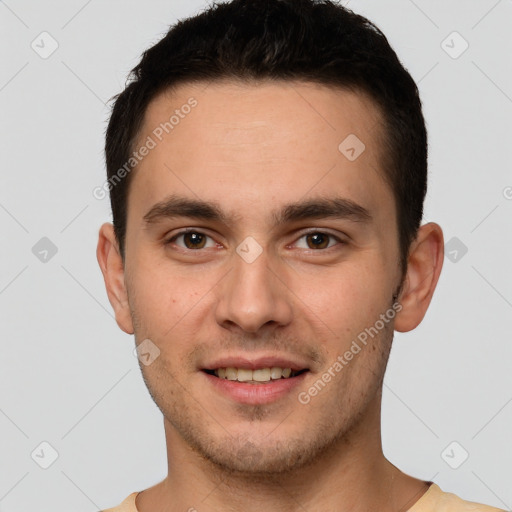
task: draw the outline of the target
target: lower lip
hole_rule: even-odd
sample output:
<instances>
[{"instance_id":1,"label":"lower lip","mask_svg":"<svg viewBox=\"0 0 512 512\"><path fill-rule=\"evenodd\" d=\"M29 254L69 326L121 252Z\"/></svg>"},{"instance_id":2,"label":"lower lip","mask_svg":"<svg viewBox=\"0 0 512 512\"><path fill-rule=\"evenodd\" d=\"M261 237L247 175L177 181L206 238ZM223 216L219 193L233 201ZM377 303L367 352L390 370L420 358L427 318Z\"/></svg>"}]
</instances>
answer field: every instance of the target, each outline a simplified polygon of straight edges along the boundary
<instances>
[{"instance_id":1,"label":"lower lip","mask_svg":"<svg viewBox=\"0 0 512 512\"><path fill-rule=\"evenodd\" d=\"M288 394L295 388L301 384L308 372L304 372L297 376L284 379L273 380L267 383L253 384L218 378L205 372L201 372L205 376L215 389L231 399L241 403L252 405L266 404L277 400Z\"/></svg>"}]
</instances>

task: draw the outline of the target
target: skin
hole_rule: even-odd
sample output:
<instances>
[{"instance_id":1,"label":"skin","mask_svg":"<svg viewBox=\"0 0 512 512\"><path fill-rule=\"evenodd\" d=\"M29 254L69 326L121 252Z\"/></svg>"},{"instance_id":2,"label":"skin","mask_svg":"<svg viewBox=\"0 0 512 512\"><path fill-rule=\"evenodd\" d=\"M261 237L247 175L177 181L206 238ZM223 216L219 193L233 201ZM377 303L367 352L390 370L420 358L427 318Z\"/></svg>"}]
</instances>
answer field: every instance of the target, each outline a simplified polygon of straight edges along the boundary
<instances>
[{"instance_id":1,"label":"skin","mask_svg":"<svg viewBox=\"0 0 512 512\"><path fill-rule=\"evenodd\" d=\"M125 262L121 257L111 223L100 228L97 255L119 328L135 336L137 344L148 338L160 349L160 356L141 369L151 395L163 413L168 456L168 475L163 481L139 494L136 503L139 512L188 510L279 511L317 510L398 512L408 510L427 490L427 484L400 471L383 456L380 427L382 383L394 332L414 329L425 316L441 271L443 259L443 233L436 223L422 225L411 248L404 281L399 266L398 234L393 193L383 178L382 123L377 107L366 95L309 83L289 82L238 83L224 82L185 84L161 94L149 104L139 138L140 144L192 96L199 103L136 167L129 192ZM200 370L217 356L237 353L253 357L270 354L297 357L310 368L299 388L266 405L240 404L218 393ZM347 198L369 210L371 221L323 217L275 224L272 214L290 203L336 197ZM308 390L349 347L354 339L396 303L393 297L402 282L399 311L307 405L299 402L296 392ZM171 195L214 203L228 216L228 223L180 216L148 224L143 219L149 209ZM348 134L355 134L367 147L355 161L349 161L337 148ZM208 236L204 249L187 249L185 237L170 239L186 227ZM248 235L256 240L263 252L250 264L235 249ZM313 232L334 236L318 237L323 248L315 248L307 234Z\"/></svg>"}]
</instances>

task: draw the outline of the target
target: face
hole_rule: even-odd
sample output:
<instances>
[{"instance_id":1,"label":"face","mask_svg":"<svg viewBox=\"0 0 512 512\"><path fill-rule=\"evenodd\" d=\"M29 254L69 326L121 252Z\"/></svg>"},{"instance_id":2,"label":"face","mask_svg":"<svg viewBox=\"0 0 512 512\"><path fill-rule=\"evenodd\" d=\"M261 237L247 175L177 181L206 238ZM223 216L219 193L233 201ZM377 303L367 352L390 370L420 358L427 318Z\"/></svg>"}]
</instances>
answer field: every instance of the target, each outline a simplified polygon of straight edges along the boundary
<instances>
[{"instance_id":1,"label":"face","mask_svg":"<svg viewBox=\"0 0 512 512\"><path fill-rule=\"evenodd\" d=\"M218 82L209 84L182 85L174 91L161 94L149 105L139 139L139 147L152 139L155 144L134 170L129 194L124 275L130 314L122 326L129 333L133 327L138 344L147 339L158 358L141 368L149 391L164 415L169 436L221 467L242 472L279 473L309 463L357 427L377 404L393 333L394 297L401 280L395 207L392 192L383 178L380 115L374 104L364 95L318 85L297 82L241 84ZM172 129L161 127L174 115Z\"/></svg>"}]
</instances>

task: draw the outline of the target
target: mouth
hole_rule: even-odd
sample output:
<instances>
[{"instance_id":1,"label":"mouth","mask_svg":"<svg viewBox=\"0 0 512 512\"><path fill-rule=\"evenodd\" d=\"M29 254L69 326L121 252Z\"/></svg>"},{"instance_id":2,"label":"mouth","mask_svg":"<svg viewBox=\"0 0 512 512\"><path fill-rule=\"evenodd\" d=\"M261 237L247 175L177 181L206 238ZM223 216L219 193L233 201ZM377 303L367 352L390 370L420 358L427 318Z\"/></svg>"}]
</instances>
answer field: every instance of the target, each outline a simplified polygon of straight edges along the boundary
<instances>
[{"instance_id":1,"label":"mouth","mask_svg":"<svg viewBox=\"0 0 512 512\"><path fill-rule=\"evenodd\" d=\"M304 385L304 381L311 371L306 360L301 361L296 358L283 355L269 354L262 354L249 358L244 354L232 354L221 356L199 368L200 372L206 379L210 390L216 395L238 403L249 405L258 405L269 404L291 398L294 390Z\"/></svg>"},{"instance_id":2,"label":"mouth","mask_svg":"<svg viewBox=\"0 0 512 512\"><path fill-rule=\"evenodd\" d=\"M246 384L264 385L276 381L284 379L292 379L301 375L310 370L306 368L298 370L294 370L288 367L285 368L274 366L272 367L265 367L253 369L248 368L222 367L214 369L203 369L202 371L214 377L224 380L239 382Z\"/></svg>"}]
</instances>

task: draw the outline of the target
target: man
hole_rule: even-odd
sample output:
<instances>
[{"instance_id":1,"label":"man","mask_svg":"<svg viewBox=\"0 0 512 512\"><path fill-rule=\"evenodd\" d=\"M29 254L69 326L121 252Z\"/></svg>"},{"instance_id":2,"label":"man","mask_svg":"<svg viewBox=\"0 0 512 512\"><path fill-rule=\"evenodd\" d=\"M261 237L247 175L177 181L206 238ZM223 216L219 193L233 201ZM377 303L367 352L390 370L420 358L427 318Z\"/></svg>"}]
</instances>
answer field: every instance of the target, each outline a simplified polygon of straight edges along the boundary
<instances>
[{"instance_id":1,"label":"man","mask_svg":"<svg viewBox=\"0 0 512 512\"><path fill-rule=\"evenodd\" d=\"M179 23L144 55L125 90L116 99L106 136L106 160L114 223L101 226L97 254L117 323L124 332L135 335L144 381L164 417L169 475L153 487L131 495L112 511L151 512L198 510L383 512L498 511L490 506L472 504L399 470L383 456L380 425L382 385L394 331L409 332L422 321L433 295L443 263L443 233L436 223L421 224L426 185L427 157L426 131L417 88L380 31L367 20L331 2L308 0L234 0Z\"/></svg>"}]
</instances>

